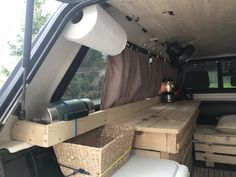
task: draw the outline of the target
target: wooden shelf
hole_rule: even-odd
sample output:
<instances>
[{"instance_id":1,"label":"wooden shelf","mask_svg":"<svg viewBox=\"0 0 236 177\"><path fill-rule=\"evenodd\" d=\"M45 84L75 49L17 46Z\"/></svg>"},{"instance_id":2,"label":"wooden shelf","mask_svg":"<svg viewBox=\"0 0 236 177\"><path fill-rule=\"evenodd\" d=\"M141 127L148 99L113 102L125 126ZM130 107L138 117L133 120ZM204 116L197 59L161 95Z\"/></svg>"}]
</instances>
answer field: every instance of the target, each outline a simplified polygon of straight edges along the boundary
<instances>
[{"instance_id":1,"label":"wooden shelf","mask_svg":"<svg viewBox=\"0 0 236 177\"><path fill-rule=\"evenodd\" d=\"M112 121L126 117L139 111L141 111L154 105L160 102L160 97L155 97L145 100L136 102L105 110L93 113L85 117L76 120L66 121L59 121L51 124L45 125L37 123L26 121L18 121L15 125L12 130L12 138L16 140L22 141L30 144L39 146L44 147L49 147L69 139L78 135L84 133L101 126ZM77 127L77 130L74 128Z\"/></svg>"}]
</instances>

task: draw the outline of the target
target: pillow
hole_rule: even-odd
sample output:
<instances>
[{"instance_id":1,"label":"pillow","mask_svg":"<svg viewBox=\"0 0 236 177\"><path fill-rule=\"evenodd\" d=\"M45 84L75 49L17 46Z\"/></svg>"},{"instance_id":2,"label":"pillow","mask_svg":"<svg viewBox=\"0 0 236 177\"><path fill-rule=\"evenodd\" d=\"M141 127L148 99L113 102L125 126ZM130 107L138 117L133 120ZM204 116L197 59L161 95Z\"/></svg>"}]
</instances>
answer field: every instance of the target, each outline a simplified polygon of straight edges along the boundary
<instances>
[{"instance_id":1,"label":"pillow","mask_svg":"<svg viewBox=\"0 0 236 177\"><path fill-rule=\"evenodd\" d=\"M228 115L222 116L219 120L217 124L216 129L222 132L229 133L235 133L236 135L236 114L232 114L234 115Z\"/></svg>"}]
</instances>

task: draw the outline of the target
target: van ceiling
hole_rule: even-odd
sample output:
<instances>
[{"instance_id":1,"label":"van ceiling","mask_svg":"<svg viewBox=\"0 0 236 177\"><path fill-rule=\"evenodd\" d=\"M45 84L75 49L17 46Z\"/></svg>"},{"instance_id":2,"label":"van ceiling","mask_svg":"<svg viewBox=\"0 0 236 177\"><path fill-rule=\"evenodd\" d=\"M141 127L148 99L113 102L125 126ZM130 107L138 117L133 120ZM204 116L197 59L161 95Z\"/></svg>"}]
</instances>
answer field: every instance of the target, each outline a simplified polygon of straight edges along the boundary
<instances>
[{"instance_id":1,"label":"van ceiling","mask_svg":"<svg viewBox=\"0 0 236 177\"><path fill-rule=\"evenodd\" d=\"M202 57L222 55L227 54L236 54L236 15L235 10L236 4L236 0L163 0L110 0L108 3L130 17L138 23L150 33L151 38L159 40L157 43L172 42L177 41L185 45L192 42L196 49L193 57L201 58ZM150 42L154 42L151 39Z\"/></svg>"}]
</instances>

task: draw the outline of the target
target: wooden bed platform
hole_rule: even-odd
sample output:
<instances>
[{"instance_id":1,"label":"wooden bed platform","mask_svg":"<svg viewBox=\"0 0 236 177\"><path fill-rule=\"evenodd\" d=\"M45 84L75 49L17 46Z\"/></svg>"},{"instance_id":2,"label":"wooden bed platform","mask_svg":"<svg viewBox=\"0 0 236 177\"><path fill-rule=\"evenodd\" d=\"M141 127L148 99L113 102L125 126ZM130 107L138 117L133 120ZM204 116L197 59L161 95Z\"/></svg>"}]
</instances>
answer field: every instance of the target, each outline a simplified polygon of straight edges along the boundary
<instances>
[{"instance_id":1,"label":"wooden bed platform","mask_svg":"<svg viewBox=\"0 0 236 177\"><path fill-rule=\"evenodd\" d=\"M150 108L144 110L120 120L112 122L115 124L119 124L134 127L136 131L134 142L134 147L139 148L162 151L172 153L178 153L180 149L183 145L188 143L187 141L192 135L192 133L196 125L196 119L198 115L199 110L198 109L200 102L190 101L180 101L174 103L168 104L164 103L160 103Z\"/></svg>"},{"instance_id":2,"label":"wooden bed platform","mask_svg":"<svg viewBox=\"0 0 236 177\"><path fill-rule=\"evenodd\" d=\"M139 155L157 157L164 159L168 159L177 161L177 162L191 166L192 154L192 138L196 125L196 119L198 115L199 111L198 107L199 107L200 102L194 101L180 101L169 104L165 103L159 103L149 108L116 121L112 122L113 124L117 124L134 127L136 131L133 144L134 149L133 151Z\"/></svg>"}]
</instances>

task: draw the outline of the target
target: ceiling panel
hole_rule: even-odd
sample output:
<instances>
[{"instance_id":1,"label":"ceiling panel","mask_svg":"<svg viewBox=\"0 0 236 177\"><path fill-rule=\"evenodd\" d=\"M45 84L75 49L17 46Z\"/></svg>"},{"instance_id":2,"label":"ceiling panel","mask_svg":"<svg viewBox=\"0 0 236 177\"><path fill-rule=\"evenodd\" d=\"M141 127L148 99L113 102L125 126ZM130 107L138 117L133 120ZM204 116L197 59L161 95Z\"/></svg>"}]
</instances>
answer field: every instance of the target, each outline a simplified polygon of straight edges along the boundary
<instances>
[{"instance_id":1,"label":"ceiling panel","mask_svg":"<svg viewBox=\"0 0 236 177\"><path fill-rule=\"evenodd\" d=\"M160 42L171 42L176 41L181 42L186 45L188 43L194 41L193 44L196 48L195 57L201 57L228 54L236 54L236 39L235 35L236 31L236 15L235 10L236 4L236 0L110 0L109 3L113 6L134 19L138 20L138 23L147 30L151 37L156 37ZM173 11L174 15L169 14L168 11Z\"/></svg>"}]
</instances>

